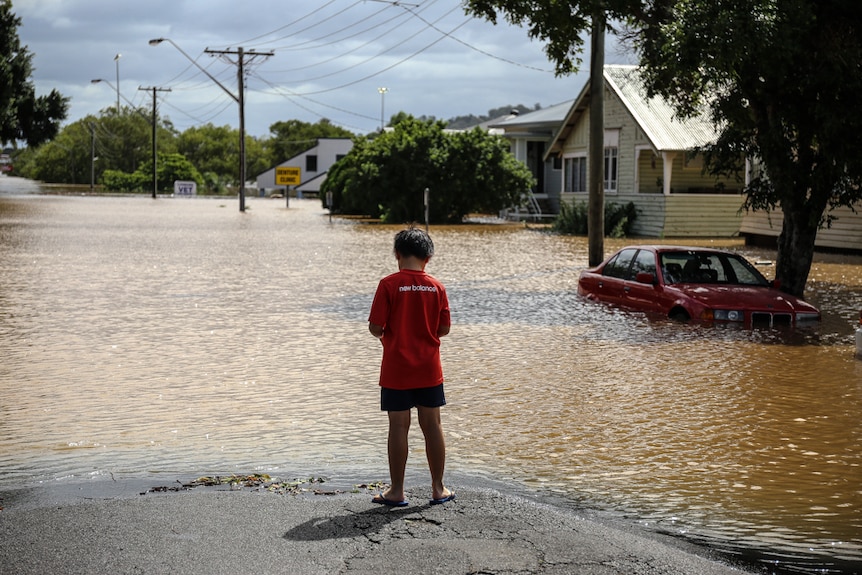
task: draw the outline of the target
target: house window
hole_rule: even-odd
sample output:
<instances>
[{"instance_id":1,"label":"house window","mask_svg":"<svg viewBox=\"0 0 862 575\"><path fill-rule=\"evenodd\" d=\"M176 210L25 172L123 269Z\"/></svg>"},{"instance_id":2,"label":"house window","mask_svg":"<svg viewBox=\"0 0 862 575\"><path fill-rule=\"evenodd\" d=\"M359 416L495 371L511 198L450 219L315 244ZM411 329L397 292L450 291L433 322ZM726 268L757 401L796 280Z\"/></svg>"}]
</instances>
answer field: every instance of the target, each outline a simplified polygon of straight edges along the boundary
<instances>
[{"instance_id":1,"label":"house window","mask_svg":"<svg viewBox=\"0 0 862 575\"><path fill-rule=\"evenodd\" d=\"M569 193L576 192L586 192L587 188L587 182L586 178L587 168L587 159L584 155L577 157L570 157L564 158L564 191Z\"/></svg>"},{"instance_id":2,"label":"house window","mask_svg":"<svg viewBox=\"0 0 862 575\"><path fill-rule=\"evenodd\" d=\"M316 172L318 168L318 159L317 155L313 155L309 154L310 155L306 155L306 172Z\"/></svg>"},{"instance_id":3,"label":"house window","mask_svg":"<svg viewBox=\"0 0 862 575\"><path fill-rule=\"evenodd\" d=\"M607 192L617 192L618 176L618 147L605 147L604 152L604 190Z\"/></svg>"}]
</instances>

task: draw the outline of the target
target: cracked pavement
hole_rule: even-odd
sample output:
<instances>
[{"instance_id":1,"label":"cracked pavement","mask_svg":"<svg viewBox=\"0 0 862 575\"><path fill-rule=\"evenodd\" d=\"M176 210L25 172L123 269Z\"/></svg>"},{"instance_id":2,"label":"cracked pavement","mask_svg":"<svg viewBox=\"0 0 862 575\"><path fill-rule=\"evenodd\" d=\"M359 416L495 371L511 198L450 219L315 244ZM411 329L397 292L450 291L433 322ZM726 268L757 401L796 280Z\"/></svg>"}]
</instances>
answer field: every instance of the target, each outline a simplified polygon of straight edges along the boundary
<instances>
[{"instance_id":1,"label":"cracked pavement","mask_svg":"<svg viewBox=\"0 0 862 575\"><path fill-rule=\"evenodd\" d=\"M706 551L641 531L634 526L622 527L587 518L583 514L494 489L456 486L457 500L441 505L430 505L421 490L407 491L412 504L400 509L371 503L371 493L340 493L332 495L283 495L251 490L234 491L206 489L175 493L102 493L97 497L85 490L76 497L54 499L27 491L2 493L4 509L0 513L0 573L33 574L170 573L355 574L521 574L638 575L684 574L717 575L746 573Z\"/></svg>"}]
</instances>

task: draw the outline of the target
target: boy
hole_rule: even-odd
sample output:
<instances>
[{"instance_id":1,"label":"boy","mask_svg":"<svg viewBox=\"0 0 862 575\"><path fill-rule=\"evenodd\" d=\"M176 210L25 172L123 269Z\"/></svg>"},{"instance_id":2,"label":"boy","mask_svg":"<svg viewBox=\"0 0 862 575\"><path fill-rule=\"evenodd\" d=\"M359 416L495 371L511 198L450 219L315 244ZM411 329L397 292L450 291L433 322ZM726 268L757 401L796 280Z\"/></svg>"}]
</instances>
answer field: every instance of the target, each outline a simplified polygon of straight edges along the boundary
<instances>
[{"instance_id":1,"label":"boy","mask_svg":"<svg viewBox=\"0 0 862 575\"><path fill-rule=\"evenodd\" d=\"M390 474L390 487L373 498L372 502L392 506L407 506L404 494L404 480L408 451L408 433L411 421L411 408L417 407L419 424L425 439L426 451L432 483L432 505L454 500L455 494L444 486L445 444L440 416L440 407L445 404L442 367L440 357L440 338L450 332L450 310L444 286L423 270L434 252L432 239L421 229L412 226L395 235L394 252L399 271L382 279L375 294L369 317L369 331L383 343L383 355L380 372L381 410L389 412L388 455Z\"/></svg>"}]
</instances>

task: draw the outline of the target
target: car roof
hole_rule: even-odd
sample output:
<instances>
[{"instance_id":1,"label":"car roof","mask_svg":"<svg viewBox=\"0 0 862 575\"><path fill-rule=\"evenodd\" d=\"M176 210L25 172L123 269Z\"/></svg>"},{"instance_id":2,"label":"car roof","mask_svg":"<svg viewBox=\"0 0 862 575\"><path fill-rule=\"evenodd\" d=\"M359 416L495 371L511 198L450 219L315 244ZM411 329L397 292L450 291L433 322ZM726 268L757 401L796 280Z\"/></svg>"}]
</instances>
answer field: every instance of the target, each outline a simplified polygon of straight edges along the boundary
<instances>
[{"instance_id":1,"label":"car roof","mask_svg":"<svg viewBox=\"0 0 862 575\"><path fill-rule=\"evenodd\" d=\"M633 245L622 247L619 251L626 249L646 249L654 251L658 253L667 252L692 251L716 253L726 253L733 254L734 252L727 250L705 247L674 245L665 245L646 244L642 245Z\"/></svg>"}]
</instances>

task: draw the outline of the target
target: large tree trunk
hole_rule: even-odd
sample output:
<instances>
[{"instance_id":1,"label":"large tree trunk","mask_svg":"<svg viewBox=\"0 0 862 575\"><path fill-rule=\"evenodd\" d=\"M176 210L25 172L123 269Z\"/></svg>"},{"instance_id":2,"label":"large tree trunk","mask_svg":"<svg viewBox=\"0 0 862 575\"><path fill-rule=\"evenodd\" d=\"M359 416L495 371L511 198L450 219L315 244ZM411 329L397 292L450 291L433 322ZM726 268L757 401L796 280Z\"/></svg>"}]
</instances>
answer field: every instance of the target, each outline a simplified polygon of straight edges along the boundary
<instances>
[{"instance_id":1,"label":"large tree trunk","mask_svg":"<svg viewBox=\"0 0 862 575\"><path fill-rule=\"evenodd\" d=\"M778 244L776 270L776 278L780 283L780 289L785 292L798 297L802 297L813 260L814 246L817 229L816 223L812 226L810 213L803 209L790 207L784 209L783 228L778 239Z\"/></svg>"},{"instance_id":2,"label":"large tree trunk","mask_svg":"<svg viewBox=\"0 0 862 575\"><path fill-rule=\"evenodd\" d=\"M816 236L828 204L833 184L827 177L824 184L809 177L801 179L797 176L780 179L788 184L779 188L780 204L783 211L783 227L778 239L778 250L776 268L776 278L780 281L780 290L798 297L803 297L814 254ZM788 169L788 174L795 174ZM811 169L804 172L811 173Z\"/></svg>"}]
</instances>

